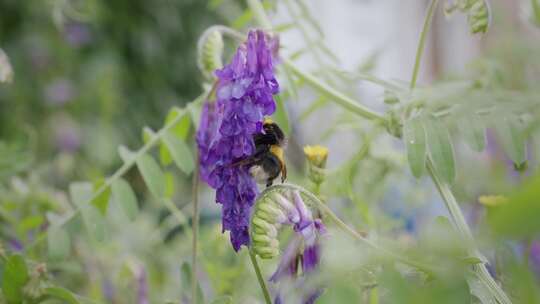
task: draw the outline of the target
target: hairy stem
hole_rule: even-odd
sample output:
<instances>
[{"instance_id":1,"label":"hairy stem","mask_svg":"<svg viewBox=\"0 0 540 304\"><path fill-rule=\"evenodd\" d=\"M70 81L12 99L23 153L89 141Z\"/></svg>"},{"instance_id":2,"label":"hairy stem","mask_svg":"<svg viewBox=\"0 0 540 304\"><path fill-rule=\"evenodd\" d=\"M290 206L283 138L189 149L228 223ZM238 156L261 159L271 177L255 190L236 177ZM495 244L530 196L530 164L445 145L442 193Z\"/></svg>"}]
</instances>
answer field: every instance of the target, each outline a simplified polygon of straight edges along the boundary
<instances>
[{"instance_id":1,"label":"hairy stem","mask_svg":"<svg viewBox=\"0 0 540 304\"><path fill-rule=\"evenodd\" d=\"M266 304L272 304L272 301L265 281L263 277L259 266L257 260L255 253L250 249L249 248L249 253L250 259L260 286L264 296Z\"/></svg>"},{"instance_id":2,"label":"hairy stem","mask_svg":"<svg viewBox=\"0 0 540 304\"><path fill-rule=\"evenodd\" d=\"M499 303L504 304L508 304L512 303L506 294L489 273L486 267L487 260L479 251L476 247L475 241L462 213L460 208L448 185L442 181L435 171L432 160L428 156L427 163L427 170L441 195L449 212L456 229L468 246L470 255L477 258L483 262L473 266L473 270L478 278L486 287Z\"/></svg>"},{"instance_id":3,"label":"hairy stem","mask_svg":"<svg viewBox=\"0 0 540 304\"><path fill-rule=\"evenodd\" d=\"M372 120L385 122L386 120L384 116L356 102L356 101L331 87L318 79L313 75L305 72L300 69L289 60L287 59L283 59L284 66L294 72L298 76L317 89L328 96L339 105L367 119ZM262 4L259 0L246 0L250 8L254 13L255 18L260 25L265 28L271 30L272 26Z\"/></svg>"},{"instance_id":4,"label":"hairy stem","mask_svg":"<svg viewBox=\"0 0 540 304\"><path fill-rule=\"evenodd\" d=\"M192 303L197 304L197 289L198 285L197 274L197 264L198 242L199 213L198 197L199 177L199 165L198 153L196 152L195 160L196 166L193 176L192 187L193 212L192 219L192 279L191 277L192 285Z\"/></svg>"},{"instance_id":5,"label":"hairy stem","mask_svg":"<svg viewBox=\"0 0 540 304\"><path fill-rule=\"evenodd\" d=\"M502 304L508 304L512 302L491 276L487 270L485 263L487 262L485 257L481 254L477 248L470 229L452 192L448 185L441 180L434 168L432 160L428 156L426 166L431 178L435 184L444 201L455 226L462 239L466 242L469 249L469 254L481 260L483 262L473 266L473 270L478 278L486 287L498 302ZM416 87L417 78L421 60L425 46L425 42L427 34L430 28L434 12L439 0L432 0L426 14L423 27L418 45L413 73L411 78L410 87L411 90Z\"/></svg>"},{"instance_id":6,"label":"hairy stem","mask_svg":"<svg viewBox=\"0 0 540 304\"><path fill-rule=\"evenodd\" d=\"M438 4L438 0L432 0L430 4L424 20L424 24L420 35L420 39L418 44L415 61L413 72L410 84L410 89L414 89L416 86L418 74L420 66L420 62L424 51L426 38L432 23L433 15Z\"/></svg>"},{"instance_id":7,"label":"hairy stem","mask_svg":"<svg viewBox=\"0 0 540 304\"><path fill-rule=\"evenodd\" d=\"M299 77L305 81L320 92L328 96L332 100L344 108L369 120L381 122L387 122L384 116L356 102L356 101L326 84L311 74L303 71L287 59L283 59L283 64Z\"/></svg>"}]
</instances>

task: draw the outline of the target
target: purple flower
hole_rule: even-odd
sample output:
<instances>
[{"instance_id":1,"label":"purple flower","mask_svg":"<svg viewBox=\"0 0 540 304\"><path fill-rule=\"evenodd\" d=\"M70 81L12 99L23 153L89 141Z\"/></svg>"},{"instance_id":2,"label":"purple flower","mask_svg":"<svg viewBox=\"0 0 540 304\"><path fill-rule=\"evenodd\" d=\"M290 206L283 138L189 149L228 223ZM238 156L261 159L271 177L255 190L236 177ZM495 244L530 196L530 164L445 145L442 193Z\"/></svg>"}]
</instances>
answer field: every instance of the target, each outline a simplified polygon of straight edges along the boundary
<instances>
[{"instance_id":1,"label":"purple flower","mask_svg":"<svg viewBox=\"0 0 540 304\"><path fill-rule=\"evenodd\" d=\"M304 276L313 273L318 268L320 261L320 246L319 242L320 236L326 233L325 227L321 220L314 217L303 201L299 192L295 191L293 194L294 205L282 196L277 197L278 204L285 210L287 210L286 220L278 224L283 225L292 225L295 232L283 255L277 269L269 280L275 284L284 279L288 279L297 280L298 288L302 289L304 285L304 280L298 280L298 274L299 266L302 265L302 273ZM321 288L308 290L304 295L302 303L309 304L313 303L322 293ZM279 293L275 298L274 303L284 303Z\"/></svg>"},{"instance_id":2,"label":"purple flower","mask_svg":"<svg viewBox=\"0 0 540 304\"><path fill-rule=\"evenodd\" d=\"M11 250L12 250L15 252L21 252L24 250L24 246L23 246L22 242L17 239L13 238L14 239L10 239L8 243Z\"/></svg>"},{"instance_id":3,"label":"purple flower","mask_svg":"<svg viewBox=\"0 0 540 304\"><path fill-rule=\"evenodd\" d=\"M540 240L537 240L533 241L530 247L529 258L531 268L534 273L540 278Z\"/></svg>"},{"instance_id":4,"label":"purple flower","mask_svg":"<svg viewBox=\"0 0 540 304\"><path fill-rule=\"evenodd\" d=\"M62 78L57 79L50 84L46 86L45 91L45 99L47 104L54 106L60 106L65 104L74 98L75 90L70 80Z\"/></svg>"},{"instance_id":5,"label":"purple flower","mask_svg":"<svg viewBox=\"0 0 540 304\"><path fill-rule=\"evenodd\" d=\"M64 30L64 35L65 39L71 46L76 47L80 47L90 43L92 39L92 35L88 26L82 23L74 22L70 22L65 25Z\"/></svg>"},{"instance_id":6,"label":"purple flower","mask_svg":"<svg viewBox=\"0 0 540 304\"><path fill-rule=\"evenodd\" d=\"M262 31L258 30L249 32L247 41L238 48L230 64L215 72L218 79L216 90L216 103L206 103L203 108L200 126L197 135L197 140L200 158L200 170L202 179L210 186L216 190L216 202L222 204L222 231L230 231L231 244L237 252L242 245L249 245L249 236L248 229L250 212L258 191L256 184L246 167L233 165L239 160L251 156L255 149L252 137L254 133L261 132L263 116L272 114L275 110L275 103L273 95L278 93L279 88L278 83L274 75L274 56L277 49L277 40L271 38Z\"/></svg>"},{"instance_id":7,"label":"purple flower","mask_svg":"<svg viewBox=\"0 0 540 304\"><path fill-rule=\"evenodd\" d=\"M141 265L138 270L137 276L136 281L137 279L137 303L140 304L147 304L149 303L148 298L148 289L147 274L145 268Z\"/></svg>"}]
</instances>

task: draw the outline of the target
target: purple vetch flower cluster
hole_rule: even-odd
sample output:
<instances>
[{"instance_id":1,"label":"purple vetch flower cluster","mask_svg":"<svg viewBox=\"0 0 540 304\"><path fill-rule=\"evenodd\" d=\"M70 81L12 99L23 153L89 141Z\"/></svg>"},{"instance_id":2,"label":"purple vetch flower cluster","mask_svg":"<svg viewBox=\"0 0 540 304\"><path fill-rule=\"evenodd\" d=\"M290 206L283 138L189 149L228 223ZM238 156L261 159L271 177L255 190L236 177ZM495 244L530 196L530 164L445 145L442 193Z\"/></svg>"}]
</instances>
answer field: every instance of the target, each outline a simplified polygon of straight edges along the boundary
<instances>
[{"instance_id":1,"label":"purple vetch flower cluster","mask_svg":"<svg viewBox=\"0 0 540 304\"><path fill-rule=\"evenodd\" d=\"M274 74L274 63L278 45L277 40L258 30L249 32L247 41L238 48L230 64L214 73L218 77L215 103L206 103L203 108L200 125L197 133L201 178L216 190L216 202L222 204L222 219L223 231L230 231L231 244L237 252L242 245L249 245L249 234L248 230L250 211L258 192L256 184L246 167L233 165L239 160L251 156L255 149L252 135L262 131L262 123L264 116L272 114L275 110L274 94L278 93L279 87Z\"/></svg>"},{"instance_id":2,"label":"purple vetch flower cluster","mask_svg":"<svg viewBox=\"0 0 540 304\"><path fill-rule=\"evenodd\" d=\"M320 261L320 254L321 250L319 240L321 235L326 234L326 228L320 219L314 217L303 201L299 192L293 191L293 197L294 205L281 195L276 196L279 205L285 208L287 214L283 217L284 221L278 223L282 225L291 225L295 232L284 253L277 269L269 280L274 283L287 279L290 280L296 280L299 288L304 284L304 280L298 278L299 265L302 265L302 273L304 276L314 272L318 268ZM302 299L302 303L307 304L312 304L322 293L322 289L318 288L305 291ZM274 304L284 303L282 297L279 293L275 296Z\"/></svg>"}]
</instances>

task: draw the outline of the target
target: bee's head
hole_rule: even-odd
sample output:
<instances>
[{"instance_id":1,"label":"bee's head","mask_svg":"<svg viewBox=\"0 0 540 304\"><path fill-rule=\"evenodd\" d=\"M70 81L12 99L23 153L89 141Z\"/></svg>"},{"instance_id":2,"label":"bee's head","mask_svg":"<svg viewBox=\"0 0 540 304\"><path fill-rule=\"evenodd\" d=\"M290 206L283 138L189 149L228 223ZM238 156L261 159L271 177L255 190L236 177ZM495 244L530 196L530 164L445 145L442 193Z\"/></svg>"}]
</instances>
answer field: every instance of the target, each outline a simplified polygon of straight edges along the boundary
<instances>
[{"instance_id":1,"label":"bee's head","mask_svg":"<svg viewBox=\"0 0 540 304\"><path fill-rule=\"evenodd\" d=\"M285 140L285 136L283 132L279 126L270 118L266 116L263 122L263 129L266 134L274 134L280 143L283 143Z\"/></svg>"}]
</instances>

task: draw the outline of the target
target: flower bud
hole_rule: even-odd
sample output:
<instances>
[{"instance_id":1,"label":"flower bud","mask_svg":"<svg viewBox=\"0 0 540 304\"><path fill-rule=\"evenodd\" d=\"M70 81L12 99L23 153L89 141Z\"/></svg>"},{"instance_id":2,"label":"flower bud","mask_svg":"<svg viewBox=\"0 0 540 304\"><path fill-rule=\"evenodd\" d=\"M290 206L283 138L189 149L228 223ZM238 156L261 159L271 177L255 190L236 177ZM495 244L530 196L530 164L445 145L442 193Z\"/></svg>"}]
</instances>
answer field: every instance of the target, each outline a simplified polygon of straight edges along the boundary
<instances>
[{"instance_id":1,"label":"flower bud","mask_svg":"<svg viewBox=\"0 0 540 304\"><path fill-rule=\"evenodd\" d=\"M474 34L479 33L483 33L487 32L490 22L491 17L489 4L487 0L454 0L451 4L447 4L444 12L448 15L452 13L456 10L460 11L467 14L467 17L470 31Z\"/></svg>"},{"instance_id":2,"label":"flower bud","mask_svg":"<svg viewBox=\"0 0 540 304\"><path fill-rule=\"evenodd\" d=\"M478 200L482 205L491 207L495 206L499 206L507 203L509 199L505 196L501 195L483 195L478 198Z\"/></svg>"},{"instance_id":3,"label":"flower bud","mask_svg":"<svg viewBox=\"0 0 540 304\"><path fill-rule=\"evenodd\" d=\"M278 206L284 211L287 218L291 223L295 223L299 222L300 218L300 216L297 210L293 204L286 198L283 195L276 193L273 196L273 197Z\"/></svg>"},{"instance_id":4,"label":"flower bud","mask_svg":"<svg viewBox=\"0 0 540 304\"><path fill-rule=\"evenodd\" d=\"M323 146L318 145L314 146L304 146L304 153L308 161L308 178L316 184L320 184L324 181L325 175L325 171L326 163L328 155L328 148Z\"/></svg>"},{"instance_id":5,"label":"flower bud","mask_svg":"<svg viewBox=\"0 0 540 304\"><path fill-rule=\"evenodd\" d=\"M214 70L224 67L221 59L223 52L224 45L222 35L220 31L215 28L211 27L203 33L198 42L198 67L205 77L209 79L213 77Z\"/></svg>"}]
</instances>

